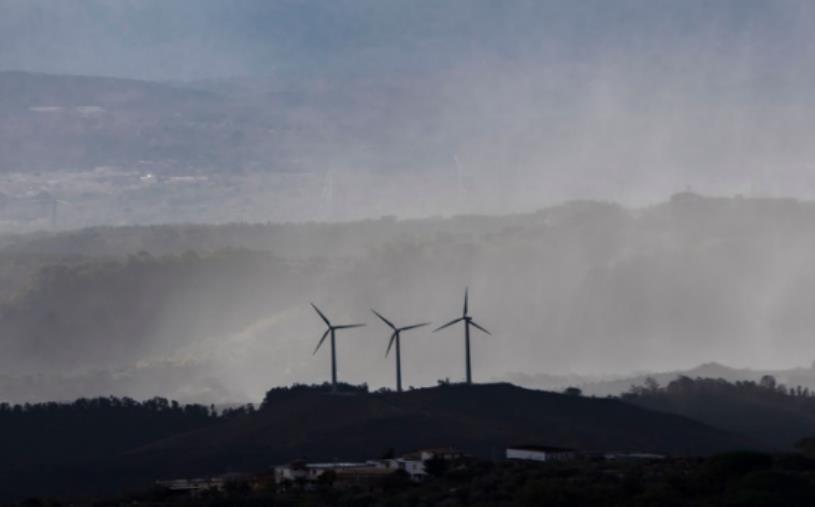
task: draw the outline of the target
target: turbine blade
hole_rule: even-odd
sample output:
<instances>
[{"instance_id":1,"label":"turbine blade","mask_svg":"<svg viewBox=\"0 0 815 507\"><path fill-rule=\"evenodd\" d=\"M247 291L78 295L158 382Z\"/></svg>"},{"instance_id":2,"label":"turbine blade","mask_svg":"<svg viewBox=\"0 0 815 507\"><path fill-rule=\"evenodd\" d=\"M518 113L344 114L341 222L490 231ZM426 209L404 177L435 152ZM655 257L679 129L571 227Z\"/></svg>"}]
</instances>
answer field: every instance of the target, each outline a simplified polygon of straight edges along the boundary
<instances>
[{"instance_id":1,"label":"turbine blade","mask_svg":"<svg viewBox=\"0 0 815 507\"><path fill-rule=\"evenodd\" d=\"M465 294L463 312L463 316L467 317L468 313L468 288L465 288Z\"/></svg>"},{"instance_id":2,"label":"turbine blade","mask_svg":"<svg viewBox=\"0 0 815 507\"><path fill-rule=\"evenodd\" d=\"M453 325L459 322L465 320L463 319L465 318L461 317L451 321L436 329L432 332L436 332Z\"/></svg>"},{"instance_id":3,"label":"turbine blade","mask_svg":"<svg viewBox=\"0 0 815 507\"><path fill-rule=\"evenodd\" d=\"M426 326L430 324L429 322L425 322L427 323L422 323L404 327L399 329L399 331L405 331L414 329Z\"/></svg>"},{"instance_id":4,"label":"turbine blade","mask_svg":"<svg viewBox=\"0 0 815 507\"><path fill-rule=\"evenodd\" d=\"M362 323L360 324L342 325L334 326L332 327L336 330L345 329L363 327L367 324Z\"/></svg>"},{"instance_id":5,"label":"turbine blade","mask_svg":"<svg viewBox=\"0 0 815 507\"><path fill-rule=\"evenodd\" d=\"M331 330L329 329L325 331L314 350L313 355L317 352L324 342L329 334Z\"/></svg>"},{"instance_id":6,"label":"turbine blade","mask_svg":"<svg viewBox=\"0 0 815 507\"><path fill-rule=\"evenodd\" d=\"M386 356L384 357L388 357L390 351L397 337L398 332L394 332L391 336L388 347L386 352Z\"/></svg>"},{"instance_id":7,"label":"turbine blade","mask_svg":"<svg viewBox=\"0 0 815 507\"><path fill-rule=\"evenodd\" d=\"M470 323L473 326L485 333L491 336L491 333L486 329L479 325L475 322L471 320Z\"/></svg>"},{"instance_id":8,"label":"turbine blade","mask_svg":"<svg viewBox=\"0 0 815 507\"><path fill-rule=\"evenodd\" d=\"M331 325L330 321L329 320L320 310L314 303L311 303L311 305L325 323L326 325L330 327Z\"/></svg>"},{"instance_id":9,"label":"turbine blade","mask_svg":"<svg viewBox=\"0 0 815 507\"><path fill-rule=\"evenodd\" d=\"M397 329L395 325L383 316L376 311L372 309L371 311L385 323L394 330L396 330Z\"/></svg>"}]
</instances>

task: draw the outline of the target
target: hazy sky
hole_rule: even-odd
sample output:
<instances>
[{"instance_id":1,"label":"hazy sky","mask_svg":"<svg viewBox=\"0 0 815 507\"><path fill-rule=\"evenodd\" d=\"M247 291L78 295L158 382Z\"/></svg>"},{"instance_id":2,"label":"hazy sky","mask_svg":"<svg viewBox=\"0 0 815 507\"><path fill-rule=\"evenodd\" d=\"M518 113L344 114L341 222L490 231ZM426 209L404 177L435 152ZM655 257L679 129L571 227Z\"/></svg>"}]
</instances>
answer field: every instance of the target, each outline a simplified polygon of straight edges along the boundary
<instances>
[{"instance_id":1,"label":"hazy sky","mask_svg":"<svg viewBox=\"0 0 815 507\"><path fill-rule=\"evenodd\" d=\"M377 172L380 167L363 167L349 153L366 149L404 162L419 153L436 150L429 172L450 176L463 169L471 179L468 190L479 211L525 210L572 198L609 198L635 205L657 201L688 186L705 193L815 197L813 151L809 134L815 126L813 92L815 84L815 4L807 1L644 1L465 1L427 2L248 0L239 2L170 0L86 1L0 0L0 68L166 80L185 80L260 77L288 82L317 81L331 87L364 83L413 83L431 106L429 118L407 108L386 121L399 140L391 146L345 143L345 149L314 165ZM433 132L435 146L412 145L411 131ZM362 118L380 106L369 103L352 114ZM431 211L446 211L438 203Z\"/></svg>"},{"instance_id":2,"label":"hazy sky","mask_svg":"<svg viewBox=\"0 0 815 507\"><path fill-rule=\"evenodd\" d=\"M0 4L0 68L166 79L273 75L286 72L364 74L438 69L457 65L464 59L497 58L506 61L589 64L648 63L659 66L680 65L685 72L714 71L705 81L728 86L726 75L757 78L756 86L794 86L799 78L812 75L813 35L811 28L813 9L812 2L743 0L699 1L631 0L535 1L449 0L444 2L355 0L245 0L237 2L210 0L80 0L68 3L57 0L3 0ZM715 70L703 66L712 60L720 64Z\"/></svg>"}]
</instances>

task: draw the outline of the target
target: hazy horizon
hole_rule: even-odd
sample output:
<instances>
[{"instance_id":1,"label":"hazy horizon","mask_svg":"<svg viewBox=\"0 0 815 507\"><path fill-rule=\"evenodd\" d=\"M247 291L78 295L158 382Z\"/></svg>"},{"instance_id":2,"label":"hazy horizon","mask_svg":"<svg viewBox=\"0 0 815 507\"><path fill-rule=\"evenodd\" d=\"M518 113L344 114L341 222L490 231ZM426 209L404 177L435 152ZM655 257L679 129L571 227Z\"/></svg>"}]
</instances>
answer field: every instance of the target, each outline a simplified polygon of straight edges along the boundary
<instances>
[{"instance_id":1,"label":"hazy horizon","mask_svg":"<svg viewBox=\"0 0 815 507\"><path fill-rule=\"evenodd\" d=\"M529 2L451 1L433 4L361 0L336 2L248 1L233 5L215 1L75 2L3 0L0 27L0 70L144 79L206 94L171 96L161 89L133 90L95 84L14 84L5 89L12 114L6 127L9 138L0 161L0 192L48 192L74 206L64 210L66 226L94 223L75 204L76 199L114 224L166 222L181 217L202 217L201 221L271 221L375 218L382 215L429 216L437 214L522 212L575 199L601 199L636 206L658 202L687 187L701 194L815 198L814 152L807 133L814 127L815 9L808 1L717 1ZM152 174L179 178L157 207L143 178ZM102 167L133 175L113 188L91 171ZM113 209L113 202L133 202L127 214ZM208 183L182 179L203 172L211 176ZM59 180L67 168L82 177L73 181Z\"/></svg>"}]
</instances>

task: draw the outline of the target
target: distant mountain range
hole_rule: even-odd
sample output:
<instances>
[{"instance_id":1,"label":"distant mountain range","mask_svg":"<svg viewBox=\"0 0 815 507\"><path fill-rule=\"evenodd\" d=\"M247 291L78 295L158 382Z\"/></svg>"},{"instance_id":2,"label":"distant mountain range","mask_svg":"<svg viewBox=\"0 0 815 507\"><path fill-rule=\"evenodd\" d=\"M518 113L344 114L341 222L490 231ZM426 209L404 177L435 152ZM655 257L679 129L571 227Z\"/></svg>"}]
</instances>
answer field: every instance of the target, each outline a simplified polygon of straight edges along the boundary
<instances>
[{"instance_id":1,"label":"distant mountain range","mask_svg":"<svg viewBox=\"0 0 815 507\"><path fill-rule=\"evenodd\" d=\"M368 0L321 2L247 0L233 6L215 0L115 2L87 0L79 8L54 0L4 0L0 34L0 175L14 175L0 184L0 231L112 224L194 222L344 220L388 215L425 216L436 214L526 211L567 199L614 199L647 204L688 185L713 193L812 197L808 160L815 158L806 133L813 129L812 70L809 65L813 14L804 1L649 2L644 0L512 2L477 0L424 3Z\"/></svg>"},{"instance_id":2,"label":"distant mountain range","mask_svg":"<svg viewBox=\"0 0 815 507\"><path fill-rule=\"evenodd\" d=\"M409 185L417 193L429 194L425 179L414 176L434 171L437 182L455 182L453 129L446 125L438 103L444 77L419 76L393 81L252 80L235 79L222 82L169 83L99 77L0 71L0 222L0 232L80 227L89 225L180 222L297 221L320 219L349 219L395 213L425 214L450 209L449 194L436 190L434 211L399 194ZM366 190L375 184L379 189L375 195Z\"/></svg>"},{"instance_id":3,"label":"distant mountain range","mask_svg":"<svg viewBox=\"0 0 815 507\"><path fill-rule=\"evenodd\" d=\"M730 382L741 381L758 381L763 377L768 375L774 377L778 383L793 388L799 386L815 390L815 363L809 368L804 367L775 370L761 370L746 368L734 368L715 362L703 364L691 369L666 372L640 373L628 376L616 376L606 379L577 375L527 374L518 373L507 375L506 380L528 388L560 391L568 387L578 387L585 395L596 396L617 396L628 391L634 386L642 386L650 379L663 386L680 377L722 379Z\"/></svg>"},{"instance_id":4,"label":"distant mountain range","mask_svg":"<svg viewBox=\"0 0 815 507\"><path fill-rule=\"evenodd\" d=\"M420 116L434 106L433 90L439 78L425 77L406 78L401 82L361 82L341 80L326 85L312 79L294 82L279 79L165 83L91 76L58 75L0 70L0 128L5 133L0 140L0 173L51 171L81 172L100 167L159 176L256 171L261 172L310 172L324 170L329 160L335 168L417 169L440 155L449 164L450 150L442 146L431 116ZM409 139L425 148L408 153L401 141ZM402 118L398 123L389 121L393 117Z\"/></svg>"},{"instance_id":5,"label":"distant mountain range","mask_svg":"<svg viewBox=\"0 0 815 507\"><path fill-rule=\"evenodd\" d=\"M0 127L6 133L0 141L0 172L70 171L77 172L102 166L161 175L169 171L196 172L211 170L216 167L229 168L244 167L253 157L246 144L256 147L261 141L270 145L280 140L279 136L269 137L268 131L283 124L268 117L280 103L272 98L262 103L264 112L242 108L221 94L186 86L115 78L40 74L6 71L0 73Z\"/></svg>"}]
</instances>

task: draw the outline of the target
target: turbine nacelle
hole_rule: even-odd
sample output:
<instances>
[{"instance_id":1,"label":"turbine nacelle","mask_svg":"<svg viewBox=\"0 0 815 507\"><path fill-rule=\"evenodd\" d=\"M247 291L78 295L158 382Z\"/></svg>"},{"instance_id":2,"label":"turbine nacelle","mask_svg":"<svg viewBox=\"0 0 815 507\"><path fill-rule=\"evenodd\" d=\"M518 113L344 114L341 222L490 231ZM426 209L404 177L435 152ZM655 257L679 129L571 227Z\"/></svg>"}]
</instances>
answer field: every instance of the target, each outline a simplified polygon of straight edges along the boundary
<instances>
[{"instance_id":1,"label":"turbine nacelle","mask_svg":"<svg viewBox=\"0 0 815 507\"><path fill-rule=\"evenodd\" d=\"M364 327L365 323L341 325L333 325L321 310L312 303L311 305L327 326L327 329L319 341L313 353L314 355L318 351L328 337L330 335L337 330L349 329L353 328Z\"/></svg>"},{"instance_id":2,"label":"turbine nacelle","mask_svg":"<svg viewBox=\"0 0 815 507\"><path fill-rule=\"evenodd\" d=\"M402 327L398 327L389 320L376 311L372 309L371 311L379 318L389 327L394 331L391 335L386 353L386 358L395 342L400 336L402 331L407 331L418 328L426 326L430 324L429 322L421 323Z\"/></svg>"},{"instance_id":3,"label":"turbine nacelle","mask_svg":"<svg viewBox=\"0 0 815 507\"><path fill-rule=\"evenodd\" d=\"M441 326L432 332L436 332L456 324L460 322L465 322L465 325L469 326L470 325L489 335L492 335L489 331L475 322L468 312L468 289L465 289L465 294L462 317L457 318Z\"/></svg>"}]
</instances>

